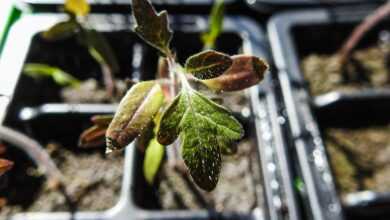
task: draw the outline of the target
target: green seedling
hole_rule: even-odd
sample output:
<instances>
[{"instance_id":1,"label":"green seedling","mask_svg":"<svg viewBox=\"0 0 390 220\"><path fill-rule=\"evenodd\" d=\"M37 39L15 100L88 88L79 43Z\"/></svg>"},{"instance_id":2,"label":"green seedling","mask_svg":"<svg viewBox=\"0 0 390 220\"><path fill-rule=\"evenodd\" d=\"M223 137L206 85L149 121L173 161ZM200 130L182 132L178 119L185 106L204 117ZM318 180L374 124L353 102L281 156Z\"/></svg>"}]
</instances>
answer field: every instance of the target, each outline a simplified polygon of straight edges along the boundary
<instances>
[{"instance_id":1,"label":"green seedling","mask_svg":"<svg viewBox=\"0 0 390 220\"><path fill-rule=\"evenodd\" d=\"M55 41L65 39L72 36L76 36L80 43L86 47L91 55L101 67L104 83L108 94L111 96L115 93L114 74L119 73L119 65L111 47L103 35L91 28L88 22L88 18L90 10L90 7L86 0L66 0L64 7L64 9L68 16L67 20L58 23L54 25L46 31L41 34L46 40Z\"/></svg>"},{"instance_id":2,"label":"green seedling","mask_svg":"<svg viewBox=\"0 0 390 220\"><path fill-rule=\"evenodd\" d=\"M132 0L132 6L133 14L136 24L134 29L138 36L151 46L157 49L165 59L171 81L171 91L175 91L174 87L179 87L176 96L164 98L164 86L160 80L143 81L136 84L130 89L121 101L113 119L107 129L106 136L107 151L109 152L123 149L138 137L148 130L156 117L162 111L161 118L156 124L155 139L151 140L147 150L154 151L147 155L146 162L158 157L152 164L145 164L145 167L153 167L152 171L145 171L147 179L152 180L156 172L156 161L161 161L161 156L164 152L159 145L170 145L179 138L181 145L181 155L195 183L204 190L211 191L216 187L221 167L221 153L230 151L243 136L244 131L242 126L225 107L215 103L204 95L194 89L189 82L189 77L219 92L241 90L257 84L262 80L268 66L262 59L248 55L240 55L232 56L211 50L206 50L188 58L184 67L177 63L176 58L170 47L172 32L169 26L168 13L164 11L157 13L149 1L145 0Z\"/></svg>"},{"instance_id":3,"label":"green seedling","mask_svg":"<svg viewBox=\"0 0 390 220\"><path fill-rule=\"evenodd\" d=\"M223 28L224 13L225 9L224 0L215 0L211 11L209 23L209 30L206 32L202 34L201 38L204 44L204 49L211 49L215 48L215 43L217 39L222 32Z\"/></svg>"},{"instance_id":4,"label":"green seedling","mask_svg":"<svg viewBox=\"0 0 390 220\"><path fill-rule=\"evenodd\" d=\"M159 51L161 55L159 63L158 74L161 79L140 82L135 84L122 99L114 116L96 116L92 119L94 126L84 132L80 137L80 147L95 147L102 144L104 131L106 138L107 152L122 150L137 138L141 140L137 144L146 143L145 156L143 171L146 180L152 184L164 158L165 152L164 146L171 144L180 138L182 156L195 183L204 190L211 191L217 184L221 167L221 154L231 154L235 152L236 142L243 137L244 131L242 126L226 108L214 102L193 88L190 81L200 82L212 90L217 92L242 90L257 84L262 80L268 67L264 61L256 57L248 55L236 55L232 56L209 49L189 57L183 67L177 62L174 54L171 50L170 45L173 34L169 26L168 15L166 11L157 13L149 1L145 0L133 0L132 8L136 24L134 30L144 41ZM214 42L221 30L211 33L209 42ZM214 43L210 44L204 48L214 46ZM180 90L175 92L177 86Z\"/></svg>"},{"instance_id":5,"label":"green seedling","mask_svg":"<svg viewBox=\"0 0 390 220\"><path fill-rule=\"evenodd\" d=\"M379 23L384 20L390 16L390 1L388 1L379 7L369 15L357 26L355 28L351 34L347 39L339 51L340 63L342 64L346 64L350 59L351 54L363 37Z\"/></svg>"},{"instance_id":6,"label":"green seedling","mask_svg":"<svg viewBox=\"0 0 390 220\"><path fill-rule=\"evenodd\" d=\"M44 64L29 63L24 66L23 72L29 76L36 79L44 78L48 77L50 78L59 85L64 86L68 86L75 87L79 86L81 82L70 74L56 67L51 66Z\"/></svg>"}]
</instances>

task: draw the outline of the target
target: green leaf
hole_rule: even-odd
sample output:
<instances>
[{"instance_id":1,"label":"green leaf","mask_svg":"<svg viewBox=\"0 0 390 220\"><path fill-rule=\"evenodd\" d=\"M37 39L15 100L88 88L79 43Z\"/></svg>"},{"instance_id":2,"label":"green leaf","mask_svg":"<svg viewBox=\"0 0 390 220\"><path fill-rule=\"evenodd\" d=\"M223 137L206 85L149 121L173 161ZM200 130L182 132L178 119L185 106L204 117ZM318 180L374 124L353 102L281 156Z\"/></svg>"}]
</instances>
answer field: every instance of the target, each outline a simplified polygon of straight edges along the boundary
<instances>
[{"instance_id":1,"label":"green leaf","mask_svg":"<svg viewBox=\"0 0 390 220\"><path fill-rule=\"evenodd\" d=\"M159 143L154 137L149 143L148 147L146 149L144 162L143 167L144 176L148 183L152 185L154 181L156 175L161 165L161 163L164 157L164 153L165 151L164 146Z\"/></svg>"},{"instance_id":2,"label":"green leaf","mask_svg":"<svg viewBox=\"0 0 390 220\"><path fill-rule=\"evenodd\" d=\"M24 66L23 72L28 75L34 78L49 77L53 79L56 83L62 86L78 86L81 82L68 73L67 73L60 69L59 68L43 64L29 63Z\"/></svg>"},{"instance_id":3,"label":"green leaf","mask_svg":"<svg viewBox=\"0 0 390 220\"><path fill-rule=\"evenodd\" d=\"M210 16L209 24L209 28L210 28L208 32L203 34L202 37L203 42L205 46L205 48L210 49L215 47L215 42L219 35L221 34L223 26L224 12L225 7L224 4L224 0L215 0L214 3Z\"/></svg>"},{"instance_id":4,"label":"green leaf","mask_svg":"<svg viewBox=\"0 0 390 220\"><path fill-rule=\"evenodd\" d=\"M90 7L87 1L88 0L66 0L65 3L65 10L77 16L81 16L82 17L88 15L90 11Z\"/></svg>"},{"instance_id":5,"label":"green leaf","mask_svg":"<svg viewBox=\"0 0 390 220\"><path fill-rule=\"evenodd\" d=\"M11 161L3 159L0 159L0 176L2 176L5 172L9 171L13 166L15 164Z\"/></svg>"},{"instance_id":6,"label":"green leaf","mask_svg":"<svg viewBox=\"0 0 390 220\"><path fill-rule=\"evenodd\" d=\"M163 11L157 14L154 8L151 3L147 0L132 0L132 9L134 17L136 21L135 32L144 40L152 46L156 48L166 55L170 54L169 44L171 40L172 36L172 32L169 27L168 16L167 12Z\"/></svg>"},{"instance_id":7,"label":"green leaf","mask_svg":"<svg viewBox=\"0 0 390 220\"><path fill-rule=\"evenodd\" d=\"M120 103L114 117L107 130L106 137L108 152L115 150L121 150L134 140L137 137L142 134L159 110L163 103L164 98L161 87L153 81L146 81L135 84L123 98Z\"/></svg>"},{"instance_id":8,"label":"green leaf","mask_svg":"<svg viewBox=\"0 0 390 220\"><path fill-rule=\"evenodd\" d=\"M227 91L237 91L248 88L259 83L264 77L265 73L268 68L268 64L263 60L257 57L248 55L237 55L230 57L233 59L233 63L229 69L223 74L218 77L211 79L202 81L206 86L218 92Z\"/></svg>"},{"instance_id":9,"label":"green leaf","mask_svg":"<svg viewBox=\"0 0 390 220\"><path fill-rule=\"evenodd\" d=\"M230 146L243 137L244 131L241 125L231 114L227 109L213 102L201 94L191 89L183 89L163 114L158 129L158 141L163 144L171 142L180 134L182 149L182 155L185 162L189 169L191 175L196 183L203 189L209 191L215 188L218 181L221 165L221 151L232 148Z\"/></svg>"},{"instance_id":10,"label":"green leaf","mask_svg":"<svg viewBox=\"0 0 390 220\"><path fill-rule=\"evenodd\" d=\"M222 74L231 66L233 62L229 55L212 50L208 50L203 52L196 54L188 58L185 65L186 71L192 74L197 78L202 80L209 79L217 77Z\"/></svg>"},{"instance_id":11,"label":"green leaf","mask_svg":"<svg viewBox=\"0 0 390 220\"><path fill-rule=\"evenodd\" d=\"M113 74L119 72L119 65L116 57L113 51L113 50L105 37L100 33L93 29L83 29L82 31L84 35L83 43L87 46L90 53L95 60L100 64L107 64L110 68Z\"/></svg>"},{"instance_id":12,"label":"green leaf","mask_svg":"<svg viewBox=\"0 0 390 220\"><path fill-rule=\"evenodd\" d=\"M75 20L71 19L72 20L57 23L51 27L46 31L42 33L43 38L44 38L47 40L51 40L55 41L56 40L60 40L65 39L75 34L79 27L79 25Z\"/></svg>"}]
</instances>

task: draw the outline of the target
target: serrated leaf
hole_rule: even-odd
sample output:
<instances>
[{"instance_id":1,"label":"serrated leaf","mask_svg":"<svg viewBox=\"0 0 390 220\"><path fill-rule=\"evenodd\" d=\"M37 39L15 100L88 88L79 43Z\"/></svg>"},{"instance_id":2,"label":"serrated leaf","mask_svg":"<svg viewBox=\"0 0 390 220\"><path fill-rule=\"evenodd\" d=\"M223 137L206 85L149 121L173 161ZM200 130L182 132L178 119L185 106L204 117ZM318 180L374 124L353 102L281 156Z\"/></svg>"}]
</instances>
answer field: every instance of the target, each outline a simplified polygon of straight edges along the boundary
<instances>
[{"instance_id":1,"label":"serrated leaf","mask_svg":"<svg viewBox=\"0 0 390 220\"><path fill-rule=\"evenodd\" d=\"M177 138L179 134L179 126L178 126L184 114L187 109L188 104L186 99L182 98L182 93L179 93L167 108L164 112L161 118L158 129L157 138L159 142L160 143L164 145L168 145L173 143Z\"/></svg>"},{"instance_id":2,"label":"serrated leaf","mask_svg":"<svg viewBox=\"0 0 390 220\"><path fill-rule=\"evenodd\" d=\"M210 16L209 23L209 28L208 32L207 32L202 35L202 39L206 49L207 48L210 49L215 47L215 42L219 35L221 34L223 26L224 12L225 7L224 4L224 0L215 0L213 6Z\"/></svg>"},{"instance_id":3,"label":"serrated leaf","mask_svg":"<svg viewBox=\"0 0 390 220\"><path fill-rule=\"evenodd\" d=\"M87 46L89 51L92 56L98 63L103 64L107 64L113 73L115 73L119 72L119 65L117 59L117 58L114 53L113 50L105 37L100 33L93 29L83 29L84 37L83 43Z\"/></svg>"},{"instance_id":4,"label":"serrated leaf","mask_svg":"<svg viewBox=\"0 0 390 220\"><path fill-rule=\"evenodd\" d=\"M90 11L90 7L87 1L88 0L66 0L65 3L65 10L77 16L84 16L88 15Z\"/></svg>"},{"instance_id":5,"label":"serrated leaf","mask_svg":"<svg viewBox=\"0 0 390 220\"><path fill-rule=\"evenodd\" d=\"M136 137L140 135L153 119L156 114L159 110L163 103L164 98L161 87L153 81L145 81L136 84L131 88L123 98L120 103L114 117L107 130L106 139L107 146L109 151L118 150L122 149L132 142Z\"/></svg>"},{"instance_id":6,"label":"serrated leaf","mask_svg":"<svg viewBox=\"0 0 390 220\"><path fill-rule=\"evenodd\" d=\"M162 144L160 140L171 142L180 132L183 159L188 167L191 175L195 182L203 189L209 191L215 188L218 181L221 165L221 150L232 147L230 145L243 137L244 131L241 125L231 114L227 109L213 102L201 94L193 90L183 89L175 99L168 109L164 113L160 122L158 133L158 141ZM163 136L168 135L168 137Z\"/></svg>"},{"instance_id":7,"label":"serrated leaf","mask_svg":"<svg viewBox=\"0 0 390 220\"><path fill-rule=\"evenodd\" d=\"M157 13L151 3L147 0L132 0L132 9L135 20L136 21L135 32L143 39L149 44L159 50L165 55L169 54L169 44L171 40L172 36L172 32L169 27L168 15L166 11L163 11L157 14Z\"/></svg>"},{"instance_id":8,"label":"serrated leaf","mask_svg":"<svg viewBox=\"0 0 390 220\"><path fill-rule=\"evenodd\" d=\"M11 161L3 159L0 159L0 176L2 176L5 172L9 171L13 166L15 164Z\"/></svg>"},{"instance_id":9,"label":"serrated leaf","mask_svg":"<svg viewBox=\"0 0 390 220\"><path fill-rule=\"evenodd\" d=\"M211 79L202 81L205 85L214 90L219 92L226 91L236 91L248 88L259 83L264 77L265 72L268 68L268 64L260 58L254 56L244 55L237 55L232 57L233 63L229 69L223 74L218 77Z\"/></svg>"},{"instance_id":10,"label":"serrated leaf","mask_svg":"<svg viewBox=\"0 0 390 220\"><path fill-rule=\"evenodd\" d=\"M31 77L36 78L49 77L53 79L56 83L62 86L76 86L80 85L81 82L70 74L65 72L62 70L56 67L50 66L45 64L29 63L24 66L23 71L23 72Z\"/></svg>"},{"instance_id":11,"label":"serrated leaf","mask_svg":"<svg viewBox=\"0 0 390 220\"><path fill-rule=\"evenodd\" d=\"M148 183L152 185L154 181L156 175L161 165L161 163L164 157L164 153L165 151L164 146L159 143L154 137L149 143L149 144L146 149L145 153L145 157L143 167L144 176Z\"/></svg>"},{"instance_id":12,"label":"serrated leaf","mask_svg":"<svg viewBox=\"0 0 390 220\"><path fill-rule=\"evenodd\" d=\"M43 38L47 39L45 40L50 40L52 41L65 39L75 34L79 27L78 23L75 20L71 19L72 20L57 23L44 32L42 34Z\"/></svg>"},{"instance_id":13,"label":"serrated leaf","mask_svg":"<svg viewBox=\"0 0 390 220\"><path fill-rule=\"evenodd\" d=\"M187 72L193 74L196 78L204 80L207 79L211 79L217 77L225 72L231 66L233 62L229 55L212 50L208 50L203 52L196 54L188 58L186 62L185 67Z\"/></svg>"}]
</instances>

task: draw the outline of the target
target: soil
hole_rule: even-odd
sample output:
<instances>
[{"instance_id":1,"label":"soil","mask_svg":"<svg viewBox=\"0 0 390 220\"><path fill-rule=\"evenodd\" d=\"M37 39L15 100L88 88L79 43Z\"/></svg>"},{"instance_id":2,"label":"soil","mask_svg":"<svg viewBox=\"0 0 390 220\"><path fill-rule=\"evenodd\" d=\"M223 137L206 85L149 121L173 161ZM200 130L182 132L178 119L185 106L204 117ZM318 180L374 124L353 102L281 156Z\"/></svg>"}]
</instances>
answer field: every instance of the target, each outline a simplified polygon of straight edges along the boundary
<instances>
[{"instance_id":1,"label":"soil","mask_svg":"<svg viewBox=\"0 0 390 220\"><path fill-rule=\"evenodd\" d=\"M311 94L315 96L318 95L333 91L354 92L364 89L375 88L390 88L390 70L388 66L387 56L385 54L379 47L369 47L371 48L362 49L355 51L352 56L353 58L353 62L349 62L347 66L341 65L337 54L327 55L313 54L305 57L302 61L301 65L305 79L308 81ZM347 73L343 75L345 68Z\"/></svg>"},{"instance_id":2,"label":"soil","mask_svg":"<svg viewBox=\"0 0 390 220\"><path fill-rule=\"evenodd\" d=\"M226 211L249 212L255 208L263 205L262 194L262 184L260 163L258 155L256 141L254 137L251 133L253 128L246 128L246 137L238 143L236 155L223 155L222 160L222 167L218 184L212 192L206 192L194 185L190 177L185 178L176 170L169 163L165 163L162 169L163 177L159 186L160 203L163 209L189 209L193 210L202 209L210 209L218 211ZM229 107L233 112L240 113L244 116L250 116L250 111L247 96L242 92L237 92L233 93L225 93L220 96L223 105Z\"/></svg>"},{"instance_id":3,"label":"soil","mask_svg":"<svg viewBox=\"0 0 390 220\"><path fill-rule=\"evenodd\" d=\"M128 86L125 80L121 80L119 79L115 80L116 86L116 92L114 97L110 97L102 86L100 86L98 81L92 78L82 82L79 87L66 87L61 89L61 97L65 103L104 103L119 102L124 95L127 90Z\"/></svg>"},{"instance_id":4,"label":"soil","mask_svg":"<svg viewBox=\"0 0 390 220\"><path fill-rule=\"evenodd\" d=\"M0 197L5 198L8 204L0 209L0 218L2 219L13 214L24 212L46 212L69 211L97 211L106 210L113 207L119 199L123 169L123 155L118 155L106 156L103 151L97 150L87 151L73 150L54 143L50 143L47 148L52 158L64 176L64 183L68 195L75 207L71 208L64 194L60 190L51 188L44 180L45 179L40 172L30 160L21 152L14 152L10 147L4 157L16 162L14 168L6 174L3 187L0 191Z\"/></svg>"},{"instance_id":5,"label":"soil","mask_svg":"<svg viewBox=\"0 0 390 220\"><path fill-rule=\"evenodd\" d=\"M325 130L325 137L327 149L330 157L330 161L335 175L337 185L342 196L352 192L366 190L370 190L380 192L386 192L390 191L390 124L384 126L380 126L360 128L330 128Z\"/></svg>"}]
</instances>

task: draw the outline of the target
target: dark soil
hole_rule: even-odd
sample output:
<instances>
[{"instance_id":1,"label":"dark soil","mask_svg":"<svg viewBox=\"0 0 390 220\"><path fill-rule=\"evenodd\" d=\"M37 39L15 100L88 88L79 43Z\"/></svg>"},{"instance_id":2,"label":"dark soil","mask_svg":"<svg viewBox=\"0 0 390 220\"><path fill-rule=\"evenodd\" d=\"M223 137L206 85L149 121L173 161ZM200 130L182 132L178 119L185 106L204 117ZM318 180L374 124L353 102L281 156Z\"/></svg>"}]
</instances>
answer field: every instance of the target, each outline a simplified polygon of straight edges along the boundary
<instances>
[{"instance_id":1,"label":"dark soil","mask_svg":"<svg viewBox=\"0 0 390 220\"><path fill-rule=\"evenodd\" d=\"M355 51L352 56L354 61L347 64L347 66L343 65L340 65L338 54L328 55L324 55L316 54L310 55L304 58L301 63L304 76L308 83L312 95L320 95L332 91L355 92L363 89L374 88L390 88L390 71L386 63L388 58L380 48L376 47L369 47L371 48L362 49Z\"/></svg>"},{"instance_id":2,"label":"dark soil","mask_svg":"<svg viewBox=\"0 0 390 220\"><path fill-rule=\"evenodd\" d=\"M333 168L337 184L342 196L348 193L365 190L371 190L379 192L386 192L390 191L390 124L386 126L377 126L373 127L348 129L335 128L327 129L325 133L327 149L330 157L330 161Z\"/></svg>"},{"instance_id":3,"label":"dark soil","mask_svg":"<svg viewBox=\"0 0 390 220\"><path fill-rule=\"evenodd\" d=\"M94 79L89 79L82 82L80 86L76 87L66 87L61 89L61 97L65 103L102 103L119 102L124 95L128 87L125 81L117 79L115 82L116 86L116 91L114 96L112 97L109 96L104 87L100 86L98 81Z\"/></svg>"},{"instance_id":4,"label":"dark soil","mask_svg":"<svg viewBox=\"0 0 390 220\"><path fill-rule=\"evenodd\" d=\"M76 209L73 210L67 202L66 198L60 190L51 188L48 186L39 170L36 169L34 164L21 152L16 152L10 148L4 156L16 162L14 168L6 174L3 187L1 188L0 197L7 199L7 205L1 208L0 218L22 212L43 212L70 211L82 210L95 211L106 210L114 206L118 200L121 188L121 182L123 170L123 155L106 156L101 150L83 151L76 152L65 147L55 144L50 144L46 147L53 159L64 176L65 186L69 197L74 203Z\"/></svg>"}]
</instances>

